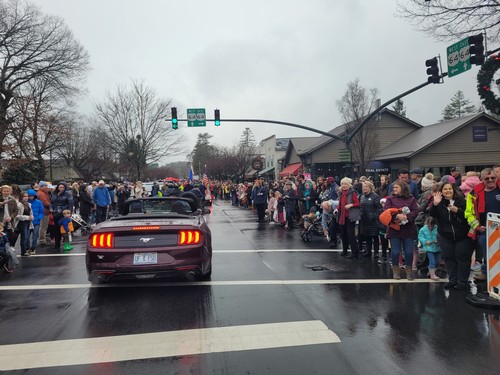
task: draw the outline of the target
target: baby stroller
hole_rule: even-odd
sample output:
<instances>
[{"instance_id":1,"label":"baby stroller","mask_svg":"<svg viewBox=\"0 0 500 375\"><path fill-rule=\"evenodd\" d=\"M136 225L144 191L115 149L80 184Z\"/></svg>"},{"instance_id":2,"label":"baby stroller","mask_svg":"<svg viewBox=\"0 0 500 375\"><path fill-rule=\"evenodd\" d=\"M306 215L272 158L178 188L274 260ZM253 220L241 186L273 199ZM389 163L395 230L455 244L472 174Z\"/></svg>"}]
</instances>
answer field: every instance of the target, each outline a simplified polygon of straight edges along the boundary
<instances>
[{"instance_id":1,"label":"baby stroller","mask_svg":"<svg viewBox=\"0 0 500 375\"><path fill-rule=\"evenodd\" d=\"M92 233L93 230L91 226L81 218L81 216L77 214L72 214L71 218L73 223L73 226L75 231L79 229L81 230L81 234L84 235Z\"/></svg>"},{"instance_id":2,"label":"baby stroller","mask_svg":"<svg viewBox=\"0 0 500 375\"><path fill-rule=\"evenodd\" d=\"M312 212L309 214L304 216L304 229L301 234L301 239L305 242L311 242L314 235L324 237L323 230L321 222L321 217L318 212Z\"/></svg>"}]
</instances>

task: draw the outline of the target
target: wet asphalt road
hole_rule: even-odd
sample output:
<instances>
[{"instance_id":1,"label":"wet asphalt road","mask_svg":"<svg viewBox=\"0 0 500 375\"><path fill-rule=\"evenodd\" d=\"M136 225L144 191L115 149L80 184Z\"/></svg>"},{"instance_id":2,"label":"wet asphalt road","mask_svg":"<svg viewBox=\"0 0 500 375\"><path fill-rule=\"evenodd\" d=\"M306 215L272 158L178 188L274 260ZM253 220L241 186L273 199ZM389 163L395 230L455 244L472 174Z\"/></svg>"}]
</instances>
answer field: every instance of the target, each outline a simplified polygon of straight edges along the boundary
<instances>
[{"instance_id":1,"label":"wet asphalt road","mask_svg":"<svg viewBox=\"0 0 500 375\"><path fill-rule=\"evenodd\" d=\"M429 282L421 275L421 282L392 282L388 265L379 265L372 258L348 262L318 237L308 245L299 239L299 228L289 231L267 224L257 224L254 212L234 207L228 202L216 202L209 218L215 252L212 282L190 283L180 280L112 285L103 288L90 287L86 279L83 239L78 239L71 256L43 256L52 249L45 248L34 257L21 259L21 267L12 274L0 274L0 363L10 363L6 345L57 341L211 328L314 321L321 322L341 340L326 344L309 344L247 350L222 350L206 354L179 354L160 358L125 360L78 365L59 365L1 372L16 374L331 374L500 374L500 314L465 304L463 291L444 292L441 283ZM314 271L313 266L323 266L324 270ZM15 352L23 347L12 347Z\"/></svg>"}]
</instances>

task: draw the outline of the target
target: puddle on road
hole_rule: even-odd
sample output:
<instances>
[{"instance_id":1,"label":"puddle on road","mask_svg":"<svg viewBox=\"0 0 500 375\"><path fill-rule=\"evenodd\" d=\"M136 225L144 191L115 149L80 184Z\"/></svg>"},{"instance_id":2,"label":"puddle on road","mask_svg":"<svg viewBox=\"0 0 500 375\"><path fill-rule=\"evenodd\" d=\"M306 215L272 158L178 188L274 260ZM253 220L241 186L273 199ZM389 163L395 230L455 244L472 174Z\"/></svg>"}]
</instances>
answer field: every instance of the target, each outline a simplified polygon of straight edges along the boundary
<instances>
[{"instance_id":1,"label":"puddle on road","mask_svg":"<svg viewBox=\"0 0 500 375\"><path fill-rule=\"evenodd\" d=\"M328 263L329 264L313 265L304 264L304 267L309 269L313 271L345 271L346 267L343 265Z\"/></svg>"}]
</instances>

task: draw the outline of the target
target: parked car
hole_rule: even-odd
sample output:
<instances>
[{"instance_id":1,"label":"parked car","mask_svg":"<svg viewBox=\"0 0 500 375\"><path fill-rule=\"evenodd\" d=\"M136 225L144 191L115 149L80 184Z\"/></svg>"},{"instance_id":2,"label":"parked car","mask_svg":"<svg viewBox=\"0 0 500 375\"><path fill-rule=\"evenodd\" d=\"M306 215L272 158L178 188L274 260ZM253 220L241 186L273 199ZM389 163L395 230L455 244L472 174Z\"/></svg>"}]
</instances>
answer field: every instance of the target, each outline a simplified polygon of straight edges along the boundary
<instances>
[{"instance_id":1,"label":"parked car","mask_svg":"<svg viewBox=\"0 0 500 375\"><path fill-rule=\"evenodd\" d=\"M149 279L181 275L190 280L211 278L212 269L212 254L211 233L203 215L207 210L200 206L197 200L189 197L149 197L145 198L130 199L126 202L125 215L108 220L96 226L87 243L86 254L86 264L89 282L100 283L124 279Z\"/></svg>"}]
</instances>

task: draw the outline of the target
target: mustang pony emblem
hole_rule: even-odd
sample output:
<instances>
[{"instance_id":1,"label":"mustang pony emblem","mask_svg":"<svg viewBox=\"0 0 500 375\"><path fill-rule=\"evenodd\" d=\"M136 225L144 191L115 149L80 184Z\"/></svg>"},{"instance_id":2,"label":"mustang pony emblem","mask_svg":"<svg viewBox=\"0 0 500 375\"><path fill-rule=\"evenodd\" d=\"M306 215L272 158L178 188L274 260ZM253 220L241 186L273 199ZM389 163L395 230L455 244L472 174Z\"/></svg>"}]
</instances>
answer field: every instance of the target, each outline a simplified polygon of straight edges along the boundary
<instances>
[{"instance_id":1,"label":"mustang pony emblem","mask_svg":"<svg viewBox=\"0 0 500 375\"><path fill-rule=\"evenodd\" d=\"M140 238L139 241L146 243L154 239L155 238Z\"/></svg>"}]
</instances>

